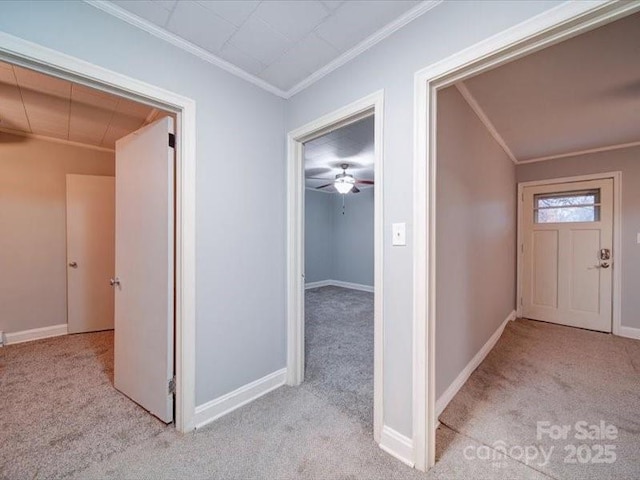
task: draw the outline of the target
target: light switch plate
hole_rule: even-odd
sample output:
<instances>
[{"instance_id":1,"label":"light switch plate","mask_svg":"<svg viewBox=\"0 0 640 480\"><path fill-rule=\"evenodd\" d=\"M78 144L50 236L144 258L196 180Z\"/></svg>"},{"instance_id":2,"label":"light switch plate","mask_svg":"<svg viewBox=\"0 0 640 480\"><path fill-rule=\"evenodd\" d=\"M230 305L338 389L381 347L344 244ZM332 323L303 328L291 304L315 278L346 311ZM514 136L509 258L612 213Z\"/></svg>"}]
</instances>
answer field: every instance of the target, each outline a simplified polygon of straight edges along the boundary
<instances>
[{"instance_id":1,"label":"light switch plate","mask_svg":"<svg viewBox=\"0 0 640 480\"><path fill-rule=\"evenodd\" d=\"M637 233L637 243L640 244L640 233Z\"/></svg>"},{"instance_id":2,"label":"light switch plate","mask_svg":"<svg viewBox=\"0 0 640 480\"><path fill-rule=\"evenodd\" d=\"M406 223L393 223L392 226L392 235L393 233L392 245L397 246L406 246Z\"/></svg>"}]
</instances>

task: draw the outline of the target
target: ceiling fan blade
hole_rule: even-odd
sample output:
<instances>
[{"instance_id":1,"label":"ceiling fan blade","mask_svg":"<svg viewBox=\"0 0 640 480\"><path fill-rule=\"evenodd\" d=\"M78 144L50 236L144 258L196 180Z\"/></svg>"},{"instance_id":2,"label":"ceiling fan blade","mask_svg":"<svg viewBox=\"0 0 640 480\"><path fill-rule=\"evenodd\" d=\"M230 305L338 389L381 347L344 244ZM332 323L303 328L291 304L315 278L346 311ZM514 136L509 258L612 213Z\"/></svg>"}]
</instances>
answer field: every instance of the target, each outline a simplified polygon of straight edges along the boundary
<instances>
[{"instance_id":1,"label":"ceiling fan blade","mask_svg":"<svg viewBox=\"0 0 640 480\"><path fill-rule=\"evenodd\" d=\"M354 185L351 190L352 193L358 193L362 190L359 189Z\"/></svg>"},{"instance_id":2,"label":"ceiling fan blade","mask_svg":"<svg viewBox=\"0 0 640 480\"><path fill-rule=\"evenodd\" d=\"M305 179L322 180L328 181L333 179L332 178L322 177L315 177L309 176L311 177L305 177Z\"/></svg>"},{"instance_id":3,"label":"ceiling fan blade","mask_svg":"<svg viewBox=\"0 0 640 480\"><path fill-rule=\"evenodd\" d=\"M329 183L321 186L315 187L315 189L322 189L333 185L333 183Z\"/></svg>"},{"instance_id":4,"label":"ceiling fan blade","mask_svg":"<svg viewBox=\"0 0 640 480\"><path fill-rule=\"evenodd\" d=\"M371 185L373 185L375 182L372 180L356 180L356 184Z\"/></svg>"}]
</instances>

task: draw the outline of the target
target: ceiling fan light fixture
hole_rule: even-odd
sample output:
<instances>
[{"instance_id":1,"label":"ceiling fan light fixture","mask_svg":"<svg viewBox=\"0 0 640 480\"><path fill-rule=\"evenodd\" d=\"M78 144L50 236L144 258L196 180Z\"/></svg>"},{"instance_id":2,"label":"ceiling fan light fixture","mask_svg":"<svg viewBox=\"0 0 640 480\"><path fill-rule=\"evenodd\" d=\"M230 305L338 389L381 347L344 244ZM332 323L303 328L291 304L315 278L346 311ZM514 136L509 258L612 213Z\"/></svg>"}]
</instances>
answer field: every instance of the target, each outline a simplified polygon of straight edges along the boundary
<instances>
[{"instance_id":1,"label":"ceiling fan light fixture","mask_svg":"<svg viewBox=\"0 0 640 480\"><path fill-rule=\"evenodd\" d=\"M349 175L341 174L335 179L334 186L339 193L344 195L351 191L355 184L355 179Z\"/></svg>"}]
</instances>

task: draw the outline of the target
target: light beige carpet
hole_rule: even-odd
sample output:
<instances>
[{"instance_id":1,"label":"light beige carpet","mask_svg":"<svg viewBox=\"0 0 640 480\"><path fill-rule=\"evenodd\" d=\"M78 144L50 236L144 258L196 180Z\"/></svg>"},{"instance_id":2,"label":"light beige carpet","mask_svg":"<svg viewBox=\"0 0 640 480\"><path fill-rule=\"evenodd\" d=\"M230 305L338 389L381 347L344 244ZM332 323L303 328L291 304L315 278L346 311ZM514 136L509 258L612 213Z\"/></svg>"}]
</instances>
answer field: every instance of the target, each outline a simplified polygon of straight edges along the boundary
<instances>
[{"instance_id":1,"label":"light beige carpet","mask_svg":"<svg viewBox=\"0 0 640 480\"><path fill-rule=\"evenodd\" d=\"M640 478L639 397L640 342L530 321L510 322L498 344L444 412L437 436L437 465L427 474L418 473L381 451L372 439L365 408L345 405L348 397L358 401L371 397L363 391L371 375L364 375L357 387L323 383L323 353L308 356L315 379L303 388L281 388L237 410L193 434L179 435L115 391L112 386L112 336L110 332L56 338L0 349L0 478L13 480L52 478L103 479L108 478L179 479L527 479ZM602 419L617 426L621 435L616 442L617 463L604 465L568 465L556 460L543 467L510 456L484 459L477 452L495 453L496 442L503 440L509 446L536 444L535 421L573 422L584 417L587 421ZM324 326L318 325L310 348L328 335L333 343L326 355L342 350L345 361L360 361L347 350L357 348L369 351L373 325L362 318L351 324L338 315L341 289L328 289L326 307L318 308L316 322L329 322ZM344 302L359 302L365 312L372 295L343 291ZM323 301L316 295L312 303ZM339 366L327 363L332 370Z\"/></svg>"},{"instance_id":2,"label":"light beige carpet","mask_svg":"<svg viewBox=\"0 0 640 480\"><path fill-rule=\"evenodd\" d=\"M113 331L65 336L0 348L0 478L9 479L61 478L99 462L170 429L113 388Z\"/></svg>"},{"instance_id":3,"label":"light beige carpet","mask_svg":"<svg viewBox=\"0 0 640 480\"><path fill-rule=\"evenodd\" d=\"M640 479L640 341L585 330L529 320L518 320L508 324L498 343L440 416L442 423L470 439L492 447L502 447L514 458L534 469L556 479ZM598 430L603 423L612 432L604 438L590 425L596 425ZM483 455L468 449L469 456L476 462L493 463L477 458ZM584 428L601 438L582 438ZM547 452L549 461L545 462L540 448ZM500 470L499 459L496 463L496 470Z\"/></svg>"}]
</instances>

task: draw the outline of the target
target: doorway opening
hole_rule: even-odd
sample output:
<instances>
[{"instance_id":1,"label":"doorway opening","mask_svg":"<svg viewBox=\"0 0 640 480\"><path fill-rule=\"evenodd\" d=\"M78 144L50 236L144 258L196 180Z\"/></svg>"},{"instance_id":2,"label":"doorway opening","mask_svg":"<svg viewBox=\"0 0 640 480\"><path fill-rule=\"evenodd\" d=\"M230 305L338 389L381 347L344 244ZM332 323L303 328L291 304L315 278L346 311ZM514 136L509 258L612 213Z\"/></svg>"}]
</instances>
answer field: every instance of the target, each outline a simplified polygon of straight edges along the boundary
<instances>
[{"instance_id":1,"label":"doorway opening","mask_svg":"<svg viewBox=\"0 0 640 480\"><path fill-rule=\"evenodd\" d=\"M372 435L373 431L374 258L374 117L370 116L304 143L305 199L305 330L305 388L311 388L358 420Z\"/></svg>"},{"instance_id":2,"label":"doorway opening","mask_svg":"<svg viewBox=\"0 0 640 480\"><path fill-rule=\"evenodd\" d=\"M175 333L175 343L167 342L166 349L172 350L166 361L175 373L175 380L165 385L163 393L167 395L170 388L175 388L175 417L172 409L171 416L178 431L192 430L191 420L194 412L194 350L195 340L193 335L195 323L194 310L195 289L194 224L195 178L193 168L195 159L194 150L195 125L194 104L192 100L53 51L7 36L0 50L0 58L9 65L31 71L38 75L44 74L60 82L72 82L80 90L94 91L94 97L105 101L110 96L123 103L138 105L138 109L143 108L149 113L145 119L150 128L162 121L156 118L164 116L167 124L178 125L171 140L166 132L164 138L164 148L168 149L170 141L175 147L175 155L171 157L175 164L170 171L171 180L166 182L163 189L171 193L170 212L165 220L175 222L175 229L166 230L164 236L171 246L171 269L175 268L175 285L172 273L171 302L166 308L171 310L171 331ZM114 130L114 139L125 134ZM113 277L114 286L118 287L118 277ZM79 127L96 126L86 122ZM66 103L72 104L70 97ZM98 150L103 147L93 145ZM30 137L35 138L31 130ZM127 126L129 131L135 130Z\"/></svg>"},{"instance_id":3,"label":"doorway opening","mask_svg":"<svg viewBox=\"0 0 640 480\"><path fill-rule=\"evenodd\" d=\"M334 378L342 373L360 380L350 386L352 392L327 391L327 395L348 395L361 398L352 405L354 411L372 431L375 440L380 444L383 430L382 401L382 225L382 92L378 92L288 134L288 337L287 380L289 385L300 385L308 378L311 384L323 376L333 376L329 381L335 385L350 381L349 378ZM346 352L342 366L330 351L327 318L341 322L372 351L371 359L365 352ZM368 245L369 252L357 252L359 259L349 259L362 264L359 272L352 271L340 255L357 255L351 249L366 250ZM350 310L356 302L361 307L362 325L349 324ZM319 353L324 350L331 356L336 368L326 368ZM327 310L327 296L336 296L332 311ZM342 341L339 325L333 325L335 340ZM335 218L339 240L331 241ZM363 221L369 226L362 231L357 230ZM336 347L350 349L358 346L345 344ZM366 210L368 219L359 218ZM332 270L332 262L338 262L336 269ZM309 377L305 377L305 368L309 369ZM305 318L309 324L305 333ZM367 379L366 370L372 373Z\"/></svg>"},{"instance_id":4,"label":"doorway opening","mask_svg":"<svg viewBox=\"0 0 640 480\"><path fill-rule=\"evenodd\" d=\"M528 61L538 59L556 47L567 50L588 35L619 21L633 24L638 5L608 3L595 7L557 8L553 15L543 16L453 56L416 74L416 185L414 227L415 231L416 271L414 286L414 438L416 465L427 470L436 460L436 428L439 416L499 341L504 330L511 336L518 306L515 262L524 247L516 241L517 182L536 179L532 172L548 161L566 162L552 176L549 172L540 178L549 179L618 170L605 162L589 171L579 170L577 156L618 152L638 145L637 140L623 141L625 127L620 125L618 139L603 145L574 145L561 152L563 145L535 135L545 132L549 135L561 133L558 115L551 115L517 136L518 120L544 107L550 110L579 91L593 87L591 82L577 82L554 101L545 102L529 94L530 107L502 116L498 104L511 102L509 82L503 78L498 88L484 89L483 81L509 70L509 75ZM552 91L572 69L578 56L574 54L569 61L543 62L519 78L518 89L534 76L555 66L566 73L550 75L546 91ZM449 212L467 212L469 224L477 227L454 238L444 236L447 221L453 225L464 215L448 216L443 210L447 205L459 207ZM472 312L478 317L479 309L490 310L493 326L484 328L481 320L468 327L450 328L456 318ZM456 291L447 298L446 282L454 277L456 270L466 272ZM598 55L598 50L589 47L580 51L606 61L623 54L624 48L606 50L616 55ZM456 141L453 111L464 119L465 142ZM468 162L475 161L477 166L491 155L498 160L473 174ZM607 248L603 245L588 255L592 268ZM453 243L464 243L466 238L477 241L451 256ZM446 147L449 155L467 159L466 165L449 162L442 153ZM458 354L464 351L465 355L455 361L442 361L449 351ZM579 115L573 130L585 129L586 115ZM497 295L478 294L497 285L504 286ZM605 140L602 129L597 136L585 135L582 140ZM473 309L461 308L461 304L474 298ZM624 31L633 36L634 29L621 28L616 34ZM447 311L446 322L435 323ZM461 422L467 426L474 423L468 419ZM603 77L588 76L592 82ZM472 269L468 265L482 258ZM490 445L493 439L486 439L482 442ZM542 153L545 148L558 151ZM506 274L497 279L497 271ZM498 244L504 248L492 250Z\"/></svg>"}]
</instances>

